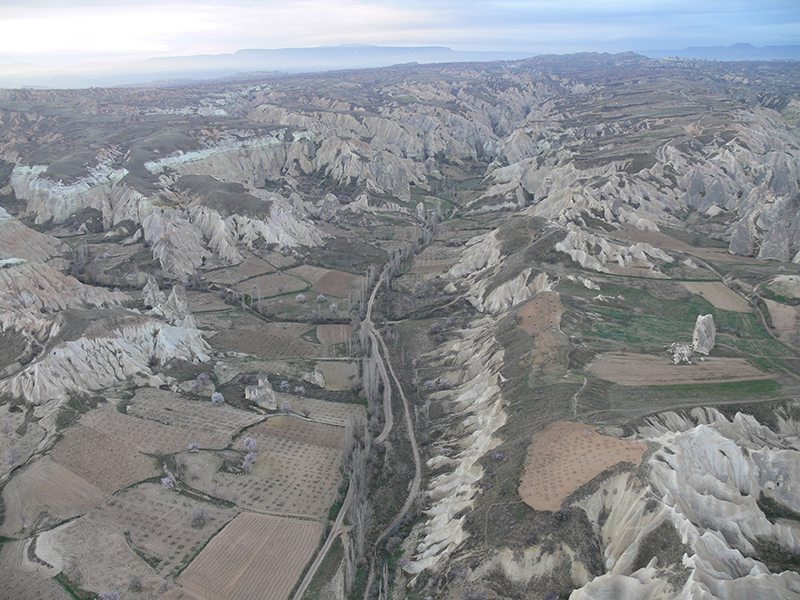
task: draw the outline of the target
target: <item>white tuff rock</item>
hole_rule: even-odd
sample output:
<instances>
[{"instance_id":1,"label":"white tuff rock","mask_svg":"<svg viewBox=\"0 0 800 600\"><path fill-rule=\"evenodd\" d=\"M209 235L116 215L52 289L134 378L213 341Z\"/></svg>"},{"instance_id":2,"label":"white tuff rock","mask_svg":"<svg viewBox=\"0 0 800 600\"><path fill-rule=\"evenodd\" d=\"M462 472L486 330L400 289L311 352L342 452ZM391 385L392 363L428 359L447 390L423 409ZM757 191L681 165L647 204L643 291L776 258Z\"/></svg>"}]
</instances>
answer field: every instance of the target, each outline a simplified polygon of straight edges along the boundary
<instances>
[{"instance_id":1,"label":"white tuff rock","mask_svg":"<svg viewBox=\"0 0 800 600\"><path fill-rule=\"evenodd\" d=\"M693 334L692 346L694 351L704 355L708 355L715 345L715 338L716 330L712 314L706 315L698 315Z\"/></svg>"}]
</instances>

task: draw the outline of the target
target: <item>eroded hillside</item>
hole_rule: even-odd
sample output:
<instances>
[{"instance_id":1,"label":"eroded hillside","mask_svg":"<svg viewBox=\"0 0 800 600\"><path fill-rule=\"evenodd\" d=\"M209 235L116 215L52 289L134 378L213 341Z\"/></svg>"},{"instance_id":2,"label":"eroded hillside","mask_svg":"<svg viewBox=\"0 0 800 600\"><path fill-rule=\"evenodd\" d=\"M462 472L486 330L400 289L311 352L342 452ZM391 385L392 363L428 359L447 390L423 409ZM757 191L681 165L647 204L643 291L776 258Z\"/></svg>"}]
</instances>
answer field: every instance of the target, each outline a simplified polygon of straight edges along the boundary
<instances>
[{"instance_id":1,"label":"eroded hillside","mask_svg":"<svg viewBox=\"0 0 800 600\"><path fill-rule=\"evenodd\" d=\"M794 63L713 63L651 60L623 54L552 57L505 63L418 66L156 88L0 91L0 416L2 423L1 597L88 598L115 591L125 598L250 598L257 588L268 598L635 598L799 598L800 472L800 141L797 125L799 66Z\"/></svg>"}]
</instances>

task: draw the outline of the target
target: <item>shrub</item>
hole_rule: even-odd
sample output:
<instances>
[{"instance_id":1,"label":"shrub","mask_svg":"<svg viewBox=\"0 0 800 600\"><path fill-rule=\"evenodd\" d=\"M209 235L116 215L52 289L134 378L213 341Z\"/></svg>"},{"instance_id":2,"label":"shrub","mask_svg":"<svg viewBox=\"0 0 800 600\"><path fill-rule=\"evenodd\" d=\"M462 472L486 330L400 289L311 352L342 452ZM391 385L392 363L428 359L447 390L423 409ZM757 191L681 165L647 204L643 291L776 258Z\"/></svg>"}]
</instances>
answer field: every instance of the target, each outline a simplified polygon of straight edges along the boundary
<instances>
[{"instance_id":1,"label":"shrub","mask_svg":"<svg viewBox=\"0 0 800 600\"><path fill-rule=\"evenodd\" d=\"M304 395L306 391L304 386L295 386L294 391L295 394L299 396L303 396Z\"/></svg>"},{"instance_id":2,"label":"shrub","mask_svg":"<svg viewBox=\"0 0 800 600\"><path fill-rule=\"evenodd\" d=\"M196 377L196 381L201 384L204 385L210 382L211 381L211 377L209 373L205 372L200 372Z\"/></svg>"},{"instance_id":3,"label":"shrub","mask_svg":"<svg viewBox=\"0 0 800 600\"><path fill-rule=\"evenodd\" d=\"M97 597L98 600L121 600L121 597L119 593L120 592L106 591L100 593Z\"/></svg>"}]
</instances>

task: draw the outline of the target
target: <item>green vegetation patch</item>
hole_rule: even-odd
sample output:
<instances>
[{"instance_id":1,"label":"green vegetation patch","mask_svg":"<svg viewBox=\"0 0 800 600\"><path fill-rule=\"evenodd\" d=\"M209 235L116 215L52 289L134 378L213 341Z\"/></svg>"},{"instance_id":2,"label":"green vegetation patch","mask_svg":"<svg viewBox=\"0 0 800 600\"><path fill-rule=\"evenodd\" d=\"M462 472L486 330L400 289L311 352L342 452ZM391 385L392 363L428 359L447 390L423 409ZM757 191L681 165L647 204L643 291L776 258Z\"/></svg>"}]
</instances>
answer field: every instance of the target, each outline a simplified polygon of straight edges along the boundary
<instances>
[{"instance_id":1,"label":"green vegetation patch","mask_svg":"<svg viewBox=\"0 0 800 600\"><path fill-rule=\"evenodd\" d=\"M729 382L723 382L703 384L684 384L648 386L648 389L674 396L692 397L712 399L742 399L754 397L772 396L780 392L781 387L779 383L772 379L763 379L759 380L752 380Z\"/></svg>"}]
</instances>

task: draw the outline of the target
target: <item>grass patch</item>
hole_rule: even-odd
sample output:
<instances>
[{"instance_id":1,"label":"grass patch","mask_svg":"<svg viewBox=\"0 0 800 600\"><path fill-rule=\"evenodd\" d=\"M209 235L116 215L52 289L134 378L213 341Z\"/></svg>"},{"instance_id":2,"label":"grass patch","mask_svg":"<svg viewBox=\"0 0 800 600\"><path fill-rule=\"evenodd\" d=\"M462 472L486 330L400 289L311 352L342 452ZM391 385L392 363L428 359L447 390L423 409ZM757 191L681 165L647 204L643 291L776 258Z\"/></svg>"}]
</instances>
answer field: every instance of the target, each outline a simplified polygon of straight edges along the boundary
<instances>
[{"instance_id":1,"label":"grass patch","mask_svg":"<svg viewBox=\"0 0 800 600\"><path fill-rule=\"evenodd\" d=\"M62 572L55 576L54 579L73 600L90 600L96 598L97 595L86 591L72 584Z\"/></svg>"},{"instance_id":2,"label":"grass patch","mask_svg":"<svg viewBox=\"0 0 800 600\"><path fill-rule=\"evenodd\" d=\"M331 546L327 554L320 565L309 586L303 596L303 600L317 600L321 598L320 594L323 587L329 583L335 576L344 557L344 550L341 542L341 538L337 538Z\"/></svg>"},{"instance_id":3,"label":"grass patch","mask_svg":"<svg viewBox=\"0 0 800 600\"><path fill-rule=\"evenodd\" d=\"M724 399L750 397L769 396L777 394L780 390L780 383L771 379L724 382L704 384L684 384L648 386L648 389L673 396L677 395L691 397Z\"/></svg>"}]
</instances>

